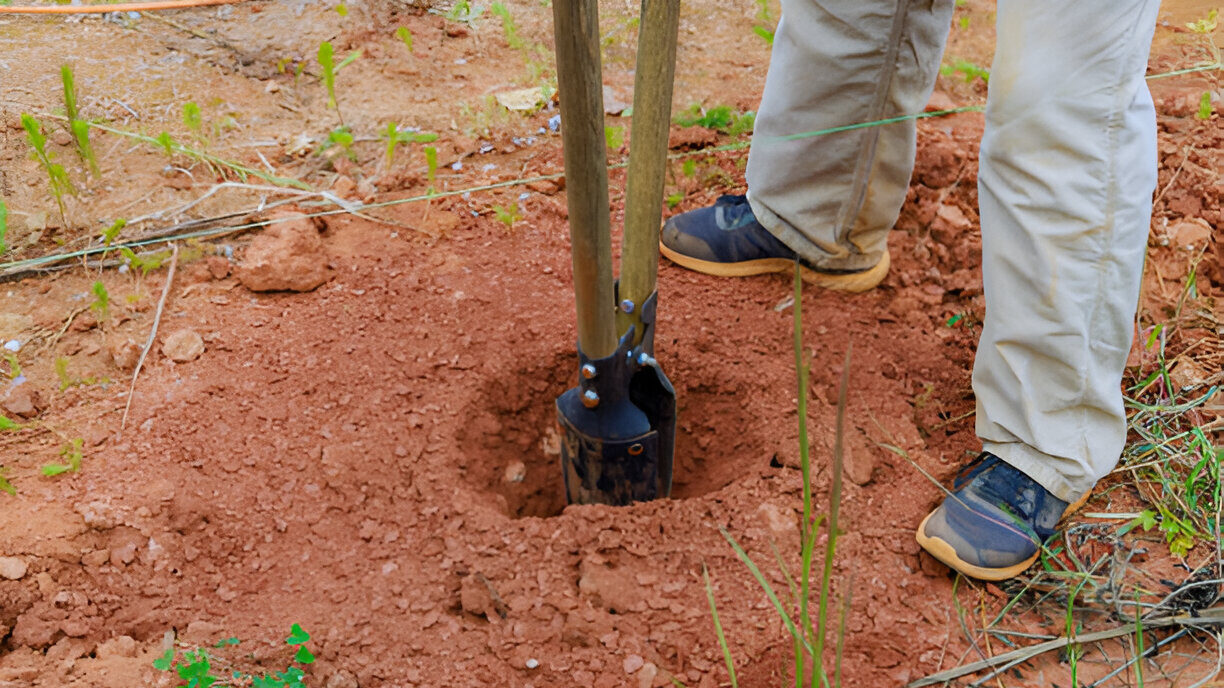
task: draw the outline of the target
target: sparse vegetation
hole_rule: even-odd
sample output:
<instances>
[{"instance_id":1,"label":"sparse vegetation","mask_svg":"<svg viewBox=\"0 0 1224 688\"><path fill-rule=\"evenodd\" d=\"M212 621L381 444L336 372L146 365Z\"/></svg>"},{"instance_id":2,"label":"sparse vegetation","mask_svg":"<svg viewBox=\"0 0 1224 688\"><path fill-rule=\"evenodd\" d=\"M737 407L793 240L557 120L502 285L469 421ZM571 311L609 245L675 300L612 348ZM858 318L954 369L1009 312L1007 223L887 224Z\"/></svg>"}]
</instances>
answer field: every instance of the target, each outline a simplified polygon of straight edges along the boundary
<instances>
[{"instance_id":1,"label":"sparse vegetation","mask_svg":"<svg viewBox=\"0 0 1224 688\"><path fill-rule=\"evenodd\" d=\"M285 641L286 645L295 652L284 670L271 673L253 674L233 669L221 673L215 663L221 663L205 649L169 648L151 664L156 670L164 672L174 671L179 679L185 681L184 688L207 688L211 686L249 686L253 688L306 688L306 672L302 669L314 663L316 657L306 645L312 637L296 622ZM233 637L220 640L214 647L218 649L239 645L240 641Z\"/></svg>"},{"instance_id":2,"label":"sparse vegetation","mask_svg":"<svg viewBox=\"0 0 1224 688\"><path fill-rule=\"evenodd\" d=\"M743 112L736 112L731 106L723 105L715 106L707 109L698 104L693 104L684 112L676 116L674 121L681 126L700 126L733 136L751 133L755 122L755 113L751 111Z\"/></svg>"},{"instance_id":3,"label":"sparse vegetation","mask_svg":"<svg viewBox=\"0 0 1224 688\"><path fill-rule=\"evenodd\" d=\"M57 205L61 218L66 221L66 213L64 198L65 194L75 194L75 188L68 177L62 165L54 161L54 154L47 149L47 141L40 122L31 115L27 114L21 114L21 121L27 135L27 139L33 151L33 156L39 163L47 176L51 193Z\"/></svg>"}]
</instances>

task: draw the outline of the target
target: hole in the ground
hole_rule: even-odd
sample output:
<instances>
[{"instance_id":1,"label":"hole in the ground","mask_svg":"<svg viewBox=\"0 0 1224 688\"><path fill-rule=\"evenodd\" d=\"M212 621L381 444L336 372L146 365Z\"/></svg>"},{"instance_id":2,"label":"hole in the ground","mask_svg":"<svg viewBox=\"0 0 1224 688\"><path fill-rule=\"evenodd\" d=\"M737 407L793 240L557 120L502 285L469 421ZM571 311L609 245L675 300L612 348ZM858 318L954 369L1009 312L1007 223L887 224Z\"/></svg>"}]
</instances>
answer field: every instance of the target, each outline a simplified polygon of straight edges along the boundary
<instances>
[{"instance_id":1,"label":"hole in the ground","mask_svg":"<svg viewBox=\"0 0 1224 688\"><path fill-rule=\"evenodd\" d=\"M458 441L466 452L465 478L474 488L493 497L512 518L555 516L566 506L560 462L560 440L555 418L555 399L574 383L576 360L571 352L542 357L547 363L521 367L508 375L487 380L483 393L466 415L470 419L459 433ZM770 459L764 439L758 435L741 391L712 380L672 380L677 390L679 412L672 499L689 499L720 489Z\"/></svg>"}]
</instances>

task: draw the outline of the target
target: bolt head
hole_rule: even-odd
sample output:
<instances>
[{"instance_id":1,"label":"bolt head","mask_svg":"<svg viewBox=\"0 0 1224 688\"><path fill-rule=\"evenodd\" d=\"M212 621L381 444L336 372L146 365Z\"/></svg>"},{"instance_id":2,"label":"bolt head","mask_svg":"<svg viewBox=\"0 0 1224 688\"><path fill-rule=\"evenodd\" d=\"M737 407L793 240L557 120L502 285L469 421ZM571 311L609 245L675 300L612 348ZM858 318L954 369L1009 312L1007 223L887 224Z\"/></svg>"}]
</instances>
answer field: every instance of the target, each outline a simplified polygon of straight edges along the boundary
<instances>
[{"instance_id":1,"label":"bolt head","mask_svg":"<svg viewBox=\"0 0 1224 688\"><path fill-rule=\"evenodd\" d=\"M638 364L643 367L651 365L655 362L655 359L646 353L644 352L639 355L638 360Z\"/></svg>"},{"instance_id":2,"label":"bolt head","mask_svg":"<svg viewBox=\"0 0 1224 688\"><path fill-rule=\"evenodd\" d=\"M620 305L620 309L625 313L632 313L635 308L634 301L627 299L621 301Z\"/></svg>"},{"instance_id":3,"label":"bolt head","mask_svg":"<svg viewBox=\"0 0 1224 688\"><path fill-rule=\"evenodd\" d=\"M582 398L583 405L587 408L593 408L597 406L600 400L598 394L593 390L588 390L583 393Z\"/></svg>"},{"instance_id":4,"label":"bolt head","mask_svg":"<svg viewBox=\"0 0 1224 688\"><path fill-rule=\"evenodd\" d=\"M587 363L581 367L581 374L584 379L592 379L597 375L597 370L593 364Z\"/></svg>"}]
</instances>

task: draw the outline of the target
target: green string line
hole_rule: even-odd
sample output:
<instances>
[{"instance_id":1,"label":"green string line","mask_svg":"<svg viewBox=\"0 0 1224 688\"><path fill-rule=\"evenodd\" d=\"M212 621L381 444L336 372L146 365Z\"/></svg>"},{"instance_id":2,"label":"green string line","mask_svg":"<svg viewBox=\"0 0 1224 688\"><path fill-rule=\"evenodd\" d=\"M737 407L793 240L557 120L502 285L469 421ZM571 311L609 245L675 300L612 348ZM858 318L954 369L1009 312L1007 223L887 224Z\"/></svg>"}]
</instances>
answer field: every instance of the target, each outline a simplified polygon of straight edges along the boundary
<instances>
[{"instance_id":1,"label":"green string line","mask_svg":"<svg viewBox=\"0 0 1224 688\"><path fill-rule=\"evenodd\" d=\"M15 261L0 263L0 275L76 258L86 257L125 248L131 249L183 240L198 239L267 226L271 221L264 220L241 224L103 246L92 247L71 252ZM526 178L521 178L449 191L437 192L368 204L361 204L354 212L342 208L308 214L307 218L322 217L464 195L560 179L566 175L562 172ZM878 120L838 126L817 130L759 140L757 144L805 139L836 133L887 125L901 122L984 110L984 105L969 105L950 109L910 114ZM742 141L668 155L669 160L720 152L742 150L751 146L753 141ZM1146 76L1146 80L1152 80L1221 69L1224 65L1215 63ZM623 161L608 166L609 170L627 168L627 162ZM125 136L131 133L104 127L97 127Z\"/></svg>"}]
</instances>

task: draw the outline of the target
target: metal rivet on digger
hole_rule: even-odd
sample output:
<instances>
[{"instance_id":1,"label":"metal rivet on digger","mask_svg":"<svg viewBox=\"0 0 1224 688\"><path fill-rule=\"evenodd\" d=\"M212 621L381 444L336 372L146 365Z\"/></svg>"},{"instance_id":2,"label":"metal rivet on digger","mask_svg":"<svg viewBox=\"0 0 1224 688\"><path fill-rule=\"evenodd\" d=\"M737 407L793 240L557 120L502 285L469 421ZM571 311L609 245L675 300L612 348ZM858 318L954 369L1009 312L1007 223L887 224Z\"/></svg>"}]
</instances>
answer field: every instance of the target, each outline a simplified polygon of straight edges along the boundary
<instances>
[{"instance_id":1,"label":"metal rivet on digger","mask_svg":"<svg viewBox=\"0 0 1224 688\"><path fill-rule=\"evenodd\" d=\"M634 86L634 128L624 192L625 203L619 280L613 280L607 148L604 138L598 0L552 0L558 89L565 126L561 128L565 165L566 193L577 322L578 383L556 399L557 417L562 435L560 464L569 503L623 505L670 496L676 422L675 389L654 360L656 286L659 255L659 237L665 182L680 0L642 1Z\"/></svg>"}]
</instances>

